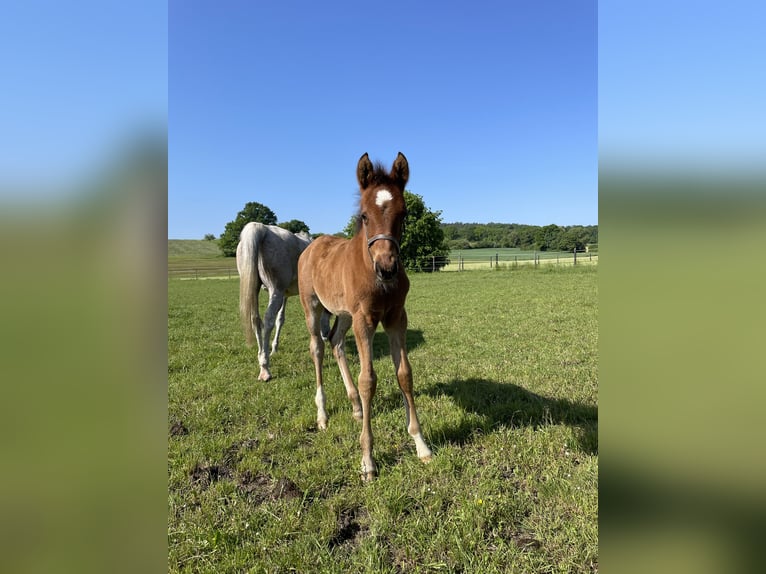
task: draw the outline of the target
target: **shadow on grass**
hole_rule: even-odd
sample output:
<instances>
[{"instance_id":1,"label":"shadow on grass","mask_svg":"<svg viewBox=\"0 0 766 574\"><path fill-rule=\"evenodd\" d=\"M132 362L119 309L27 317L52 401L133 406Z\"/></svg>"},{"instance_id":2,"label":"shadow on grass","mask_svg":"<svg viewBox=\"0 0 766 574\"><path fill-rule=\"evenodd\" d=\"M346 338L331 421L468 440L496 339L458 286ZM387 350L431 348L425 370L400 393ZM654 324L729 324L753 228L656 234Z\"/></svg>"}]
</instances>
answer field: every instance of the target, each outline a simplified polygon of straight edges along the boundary
<instances>
[{"instance_id":1,"label":"shadow on grass","mask_svg":"<svg viewBox=\"0 0 766 574\"><path fill-rule=\"evenodd\" d=\"M388 337L384 331L379 330L375 332L373 340L373 359L376 360L382 357L390 356L390 349ZM406 343L408 352L422 345L424 341L423 331L418 329L407 329L406 336ZM349 362L354 361L358 362L358 354L354 338L350 329L346 337L346 352Z\"/></svg>"},{"instance_id":2,"label":"shadow on grass","mask_svg":"<svg viewBox=\"0 0 766 574\"><path fill-rule=\"evenodd\" d=\"M499 426L513 427L530 426L534 428L554 424L561 424L578 428L576 434L580 449L590 454L598 454L598 407L563 400L544 397L511 383L500 383L483 379L470 378L463 380L453 380L448 383L440 383L422 391L423 394L435 397L447 396L464 411L478 416L480 421L465 419L457 425L440 426L431 420L431 435L435 444L465 444L470 442L476 431L491 432Z\"/></svg>"}]
</instances>

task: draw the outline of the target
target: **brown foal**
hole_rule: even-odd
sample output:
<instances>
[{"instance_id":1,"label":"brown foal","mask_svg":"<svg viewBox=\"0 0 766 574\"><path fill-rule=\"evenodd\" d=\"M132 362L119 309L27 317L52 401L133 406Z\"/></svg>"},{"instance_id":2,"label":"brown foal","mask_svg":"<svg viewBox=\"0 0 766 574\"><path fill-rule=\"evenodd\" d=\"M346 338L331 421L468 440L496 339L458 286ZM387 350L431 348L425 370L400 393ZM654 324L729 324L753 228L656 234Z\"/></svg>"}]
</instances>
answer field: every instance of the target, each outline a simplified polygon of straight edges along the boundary
<instances>
[{"instance_id":1,"label":"brown foal","mask_svg":"<svg viewBox=\"0 0 766 574\"><path fill-rule=\"evenodd\" d=\"M427 463L432 454L422 436L413 396L412 373L406 350L407 315L405 309L405 301L409 287L409 281L399 257L399 250L406 210L403 192L409 177L408 161L400 152L389 173L379 164L373 165L366 153L358 161L357 176L360 188L360 210L355 234L350 240L327 235L318 237L301 255L298 262L299 292L311 338L310 351L315 367L317 386L315 400L317 407L317 424L320 429L326 429L327 417L323 387L322 367L324 355L324 339L330 341L348 396L352 403L354 418L363 420L360 441L362 452L362 477L370 481L378 472L372 455L371 404L376 388L377 378L372 361L372 344L377 325L382 323L389 340L391 354L400 388L404 398L408 433L413 437L419 458ZM345 336L349 328L353 329L361 365L357 392L348 367L344 347ZM328 329L330 315L337 316L332 329Z\"/></svg>"}]
</instances>

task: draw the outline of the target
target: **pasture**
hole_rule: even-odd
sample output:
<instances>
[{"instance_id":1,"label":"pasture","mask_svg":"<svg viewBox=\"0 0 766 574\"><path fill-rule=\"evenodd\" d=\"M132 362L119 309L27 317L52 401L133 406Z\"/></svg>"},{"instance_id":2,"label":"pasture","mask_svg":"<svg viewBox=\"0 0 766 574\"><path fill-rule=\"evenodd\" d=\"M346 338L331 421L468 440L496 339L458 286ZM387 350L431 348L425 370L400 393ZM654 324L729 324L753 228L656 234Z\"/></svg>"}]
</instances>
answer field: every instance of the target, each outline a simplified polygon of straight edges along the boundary
<instances>
[{"instance_id":1,"label":"pasture","mask_svg":"<svg viewBox=\"0 0 766 574\"><path fill-rule=\"evenodd\" d=\"M272 381L259 382L256 350L246 348L238 317L238 279L168 280L169 445L168 450L168 571L175 572L592 572L598 569L597 267L584 265L410 275L408 344L418 410L425 438L435 455L429 464L420 463L406 429L403 405L384 333L379 328L374 341L374 365L379 377L372 418L379 478L363 484L359 466L359 422L354 420L337 365L328 349L324 367L329 429L317 430L314 372L308 349L309 339L298 297L290 297L279 351L271 357ZM360 372L352 335L348 334L347 351L353 376Z\"/></svg>"},{"instance_id":2,"label":"pasture","mask_svg":"<svg viewBox=\"0 0 766 574\"><path fill-rule=\"evenodd\" d=\"M476 248L474 249L452 250L449 256L450 262L441 270L446 271L457 271L461 269L459 264L462 260L462 270L468 270L487 269L497 267L501 269L513 269L524 266L535 265L535 258L538 265L554 265L569 266L575 264L575 255L571 252L545 251L529 251L516 248ZM576 265L589 265L598 263L598 253L577 253Z\"/></svg>"}]
</instances>

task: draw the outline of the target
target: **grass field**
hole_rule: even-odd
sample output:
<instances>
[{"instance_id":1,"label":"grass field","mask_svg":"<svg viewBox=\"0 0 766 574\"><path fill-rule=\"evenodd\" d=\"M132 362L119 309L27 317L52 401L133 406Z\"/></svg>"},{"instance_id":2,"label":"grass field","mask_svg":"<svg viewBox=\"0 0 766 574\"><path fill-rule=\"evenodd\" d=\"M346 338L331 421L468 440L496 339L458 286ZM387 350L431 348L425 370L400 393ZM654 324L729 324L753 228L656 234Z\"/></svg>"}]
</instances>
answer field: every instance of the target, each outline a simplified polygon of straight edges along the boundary
<instances>
[{"instance_id":1,"label":"grass field","mask_svg":"<svg viewBox=\"0 0 766 574\"><path fill-rule=\"evenodd\" d=\"M205 277L211 275L237 277L236 263L233 257L224 257L216 241L200 240L172 240L168 241L168 270L169 276L183 278Z\"/></svg>"},{"instance_id":2,"label":"grass field","mask_svg":"<svg viewBox=\"0 0 766 574\"><path fill-rule=\"evenodd\" d=\"M402 402L382 331L375 336L375 365L379 379L372 420L379 479L367 485L360 480L359 422L354 421L337 367L329 352L325 365L329 430L316 430L313 369L308 352L308 337L298 299L290 299L280 351L272 357L272 382L258 382L256 352L245 347L237 315L238 280L168 281L169 450L168 568L172 572L591 572L598 569L597 281L595 265L517 270L411 275L408 342L415 383L415 395L425 438L436 454L430 464L422 465L406 432ZM358 374L353 338L347 339L352 373Z\"/></svg>"},{"instance_id":3,"label":"grass field","mask_svg":"<svg viewBox=\"0 0 766 574\"><path fill-rule=\"evenodd\" d=\"M534 265L536 256L540 265L558 264L564 266L573 265L575 256L571 253L543 251L524 251L517 248L478 248L476 249L453 250L449 255L450 263L442 269L446 271L455 271L459 270L458 264L461 259L464 270L488 269L496 267L503 268L513 268ZM577 253L577 265L597 264L598 260L598 253Z\"/></svg>"}]
</instances>

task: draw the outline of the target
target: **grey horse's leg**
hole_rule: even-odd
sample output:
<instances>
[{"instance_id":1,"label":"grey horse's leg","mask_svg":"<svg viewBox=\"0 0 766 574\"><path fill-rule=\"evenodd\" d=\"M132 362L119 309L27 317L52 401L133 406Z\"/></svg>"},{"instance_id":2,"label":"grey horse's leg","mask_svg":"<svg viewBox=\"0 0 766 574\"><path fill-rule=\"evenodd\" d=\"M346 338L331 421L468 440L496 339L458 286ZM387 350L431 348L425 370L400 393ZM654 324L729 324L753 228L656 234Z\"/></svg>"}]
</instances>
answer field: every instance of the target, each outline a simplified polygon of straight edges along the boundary
<instances>
[{"instance_id":1,"label":"grey horse's leg","mask_svg":"<svg viewBox=\"0 0 766 574\"><path fill-rule=\"evenodd\" d=\"M288 297L286 295L283 299L283 302L276 316L275 333L271 350L271 354L275 353L278 349L279 339L280 335L285 319L285 313L286 305Z\"/></svg>"},{"instance_id":2,"label":"grey horse's leg","mask_svg":"<svg viewBox=\"0 0 766 574\"><path fill-rule=\"evenodd\" d=\"M269 343L271 332L274 327L276 317L283 304L285 296L280 292L275 290L270 292L270 297L268 305L263 318L263 332L262 337L263 343L263 347L259 349L259 361L261 369L259 379L263 381L267 381L271 379L271 374L269 368Z\"/></svg>"}]
</instances>

